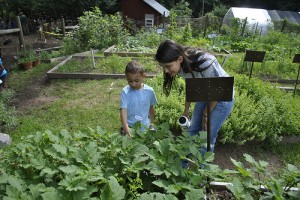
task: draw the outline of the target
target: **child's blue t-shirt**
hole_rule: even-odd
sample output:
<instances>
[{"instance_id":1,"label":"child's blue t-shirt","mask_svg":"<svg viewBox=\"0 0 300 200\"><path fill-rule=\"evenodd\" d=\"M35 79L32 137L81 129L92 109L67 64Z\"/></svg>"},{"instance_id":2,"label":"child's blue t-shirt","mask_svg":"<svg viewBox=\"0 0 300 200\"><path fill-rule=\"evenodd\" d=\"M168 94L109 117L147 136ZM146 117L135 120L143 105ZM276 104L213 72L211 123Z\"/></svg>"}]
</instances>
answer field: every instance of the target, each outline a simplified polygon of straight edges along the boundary
<instances>
[{"instance_id":1,"label":"child's blue t-shirt","mask_svg":"<svg viewBox=\"0 0 300 200\"><path fill-rule=\"evenodd\" d=\"M4 68L2 72L0 75L0 77L1 77L7 74L7 72ZM2 64L3 63L1 57L0 60L0 64Z\"/></svg>"},{"instance_id":2,"label":"child's blue t-shirt","mask_svg":"<svg viewBox=\"0 0 300 200\"><path fill-rule=\"evenodd\" d=\"M4 69L0 75L0 77L1 77L7 74L7 71Z\"/></svg>"},{"instance_id":3,"label":"child's blue t-shirt","mask_svg":"<svg viewBox=\"0 0 300 200\"><path fill-rule=\"evenodd\" d=\"M149 127L150 123L149 116L149 110L151 105L155 105L157 104L157 100L153 88L149 86L146 84L144 84L144 87L138 90L133 89L128 85L123 88L121 92L120 109L124 108L127 109L127 122L129 126L129 127L133 127L134 123L138 122L139 121L143 124Z\"/></svg>"}]
</instances>

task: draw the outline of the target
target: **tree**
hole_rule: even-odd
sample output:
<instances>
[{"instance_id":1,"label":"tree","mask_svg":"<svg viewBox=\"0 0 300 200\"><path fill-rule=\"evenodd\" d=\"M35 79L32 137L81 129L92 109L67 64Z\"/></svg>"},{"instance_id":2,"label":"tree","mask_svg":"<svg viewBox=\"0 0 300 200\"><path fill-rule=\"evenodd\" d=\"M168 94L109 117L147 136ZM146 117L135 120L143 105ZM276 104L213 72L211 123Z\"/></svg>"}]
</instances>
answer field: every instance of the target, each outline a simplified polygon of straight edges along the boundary
<instances>
[{"instance_id":1,"label":"tree","mask_svg":"<svg viewBox=\"0 0 300 200\"><path fill-rule=\"evenodd\" d=\"M180 2L176 3L176 4L172 9L176 14L177 16L181 17L188 18L192 17L192 10L188 7L190 6L188 2L185 0L180 0Z\"/></svg>"},{"instance_id":2,"label":"tree","mask_svg":"<svg viewBox=\"0 0 300 200\"><path fill-rule=\"evenodd\" d=\"M212 6L213 9L214 5L218 4L221 2L218 0L202 0L202 5L201 16L204 16L205 12L205 4Z\"/></svg>"},{"instance_id":3,"label":"tree","mask_svg":"<svg viewBox=\"0 0 300 200\"><path fill-rule=\"evenodd\" d=\"M73 19L77 19L80 15L81 17L85 11L89 11L96 7L100 7L103 13L113 14L119 11L120 0L70 0L66 1L62 0L53 0L49 1L39 0L2 0L2 5L3 5L2 9L7 13L11 13L17 15L21 10L25 14L30 17L36 16L40 17L59 18L63 16Z\"/></svg>"},{"instance_id":4,"label":"tree","mask_svg":"<svg viewBox=\"0 0 300 200\"><path fill-rule=\"evenodd\" d=\"M216 6L215 5L212 11L210 12L214 15L212 16L216 16L220 18L223 18L227 12L229 8L226 6L222 4L220 4Z\"/></svg>"}]
</instances>

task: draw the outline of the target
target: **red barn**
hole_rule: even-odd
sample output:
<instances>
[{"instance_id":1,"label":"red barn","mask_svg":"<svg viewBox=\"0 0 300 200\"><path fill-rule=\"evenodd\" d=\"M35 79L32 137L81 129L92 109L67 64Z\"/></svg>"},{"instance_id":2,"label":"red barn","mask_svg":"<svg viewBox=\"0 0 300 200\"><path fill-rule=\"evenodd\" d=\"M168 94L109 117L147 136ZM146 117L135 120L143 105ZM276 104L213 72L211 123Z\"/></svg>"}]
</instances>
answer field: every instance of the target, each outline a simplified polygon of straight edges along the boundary
<instances>
[{"instance_id":1,"label":"red barn","mask_svg":"<svg viewBox=\"0 0 300 200\"><path fill-rule=\"evenodd\" d=\"M169 10L168 10L163 6L154 0L121 0L121 11L124 17L126 17L135 20L138 26L141 27L143 26L147 28L147 27L151 27L156 26L163 22L163 18L169 16Z\"/></svg>"}]
</instances>

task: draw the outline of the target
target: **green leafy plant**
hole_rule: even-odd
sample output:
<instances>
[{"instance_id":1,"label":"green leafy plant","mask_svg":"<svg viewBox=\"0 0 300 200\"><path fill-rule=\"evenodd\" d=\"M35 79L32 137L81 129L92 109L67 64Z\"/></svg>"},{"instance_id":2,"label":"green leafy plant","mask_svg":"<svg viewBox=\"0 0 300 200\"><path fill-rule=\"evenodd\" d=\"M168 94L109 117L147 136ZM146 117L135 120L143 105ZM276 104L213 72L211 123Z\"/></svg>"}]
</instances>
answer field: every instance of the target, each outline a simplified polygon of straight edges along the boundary
<instances>
[{"instance_id":1,"label":"green leafy plant","mask_svg":"<svg viewBox=\"0 0 300 200\"><path fill-rule=\"evenodd\" d=\"M18 58L18 62L19 64L24 63L26 63L31 62L36 60L37 56L34 50L30 49L29 50L25 49L20 51L17 54Z\"/></svg>"},{"instance_id":2,"label":"green leafy plant","mask_svg":"<svg viewBox=\"0 0 300 200\"><path fill-rule=\"evenodd\" d=\"M229 141L242 144L247 141L256 140L266 140L276 142L283 136L289 134L294 135L298 135L299 125L300 125L295 119L300 120L294 109L291 109L294 105L299 103L299 98L293 98L291 93L287 93L275 87L270 84L254 78L250 79L248 77L244 76L235 75L235 106L229 118L222 127L220 132L223 137L224 141L230 142Z\"/></svg>"},{"instance_id":3,"label":"green leafy plant","mask_svg":"<svg viewBox=\"0 0 300 200\"><path fill-rule=\"evenodd\" d=\"M237 199L249 198L254 199L262 197L282 199L286 197L292 197L299 198L300 193L292 189L299 186L300 174L299 169L292 165L288 165L286 170L278 177L270 175L267 168L267 163L263 161L256 162L250 155L245 155L246 160L252 166L251 170L244 168L243 164L233 159L236 170L227 170L223 171L217 166L210 163L214 158L213 153L208 152L203 155L199 152L199 146L206 145L206 132L200 132L198 136L190 136L187 132L174 138L167 124L156 126L156 131L149 130L145 133L137 131L133 138L123 136L119 133L107 132L99 127L82 132L78 131L73 133L63 130L58 133L54 133L48 130L23 137L22 141L10 148L0 149L1 157L0 163L2 167L0 171L0 198L25 199L54 198L59 199L118 199L142 199L146 197L156 196L167 197L173 199L204 199L206 192L205 188L209 188L209 181L233 180L232 185L228 187ZM183 159L189 162L188 168L183 168L181 163ZM138 130L141 125L137 123L134 128ZM232 174L235 178L231 179Z\"/></svg>"},{"instance_id":4,"label":"green leafy plant","mask_svg":"<svg viewBox=\"0 0 300 200\"><path fill-rule=\"evenodd\" d=\"M79 30L74 31L70 37L66 37L67 48L68 52L81 51L88 50L91 48L95 49L99 49L106 48L113 45L118 44L128 35L127 31L123 27L123 21L121 15L117 13L113 15L103 14L101 10L97 6L91 11L86 11L83 16L79 17Z\"/></svg>"},{"instance_id":5,"label":"green leafy plant","mask_svg":"<svg viewBox=\"0 0 300 200\"><path fill-rule=\"evenodd\" d=\"M0 150L1 154L0 185L0 198L29 198L54 197L58 199L72 199L76 197L114 199L135 199L140 198L144 195L151 195L158 192L162 195L168 195L172 197L197 195L202 198L205 192L202 188L205 184L208 177L214 177L214 174L221 175L217 167L206 162L213 160L213 154L209 152L203 158L197 147L205 143L205 137L196 136L191 138L187 133L176 139L172 135L168 126L165 124L156 128L156 132L147 129L147 133L137 132L133 139L123 136L118 133L107 132L99 127L88 131L71 133L65 130L58 133L53 133L48 130L24 137L23 141L4 151ZM185 169L180 166L183 159L188 159L193 167ZM204 163L206 171L200 168ZM138 130L141 124L136 124Z\"/></svg>"},{"instance_id":6,"label":"green leafy plant","mask_svg":"<svg viewBox=\"0 0 300 200\"><path fill-rule=\"evenodd\" d=\"M255 161L252 156L244 153L244 158L250 166L250 168L246 168L242 163L235 160L231 159L236 169L229 173L234 174L233 185L228 186L229 190L233 193L236 199L259 199L262 195L264 199L296 199L300 198L300 193L299 189L300 183L300 170L296 166L288 164L285 169L283 173L277 176L271 175L268 169L268 163L264 161ZM298 187L298 189L294 190L293 191L293 187Z\"/></svg>"},{"instance_id":7,"label":"green leafy plant","mask_svg":"<svg viewBox=\"0 0 300 200\"><path fill-rule=\"evenodd\" d=\"M61 50L57 51L41 51L39 56L41 56L39 57L43 60L45 60L58 57L62 56L63 54Z\"/></svg>"}]
</instances>

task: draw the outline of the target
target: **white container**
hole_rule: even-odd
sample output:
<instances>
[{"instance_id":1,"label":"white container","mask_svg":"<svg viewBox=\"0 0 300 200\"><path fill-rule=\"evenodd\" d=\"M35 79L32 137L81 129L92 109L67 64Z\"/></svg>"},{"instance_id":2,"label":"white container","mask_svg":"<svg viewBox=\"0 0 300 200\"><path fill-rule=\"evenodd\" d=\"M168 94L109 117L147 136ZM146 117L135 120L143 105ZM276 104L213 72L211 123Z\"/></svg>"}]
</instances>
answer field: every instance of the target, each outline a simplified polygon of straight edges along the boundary
<instances>
[{"instance_id":1,"label":"white container","mask_svg":"<svg viewBox=\"0 0 300 200\"><path fill-rule=\"evenodd\" d=\"M190 127L190 123L189 119L185 116L181 116L178 120L178 123L182 128L187 129Z\"/></svg>"}]
</instances>

